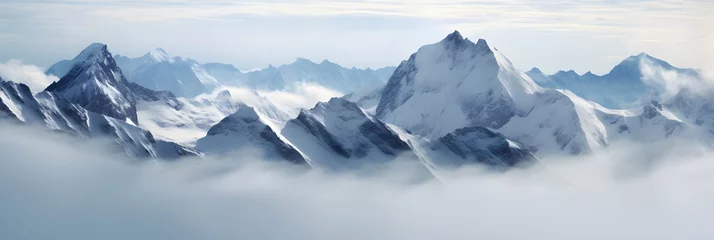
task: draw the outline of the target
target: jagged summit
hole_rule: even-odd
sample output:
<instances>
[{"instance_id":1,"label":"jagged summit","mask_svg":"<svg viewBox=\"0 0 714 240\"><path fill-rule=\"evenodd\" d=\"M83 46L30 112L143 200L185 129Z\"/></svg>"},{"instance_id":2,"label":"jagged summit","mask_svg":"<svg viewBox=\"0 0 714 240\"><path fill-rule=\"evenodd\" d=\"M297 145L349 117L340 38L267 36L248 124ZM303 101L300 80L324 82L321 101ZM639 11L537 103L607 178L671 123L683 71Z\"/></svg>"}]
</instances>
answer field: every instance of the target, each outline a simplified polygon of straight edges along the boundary
<instances>
[{"instance_id":1,"label":"jagged summit","mask_svg":"<svg viewBox=\"0 0 714 240\"><path fill-rule=\"evenodd\" d=\"M458 33L454 32L438 43L423 46L406 61L402 62L388 82L384 89L376 110L376 115L388 122L400 123L402 127L419 135L435 138L454 131L458 126L479 125L489 127L499 127L506 123L510 117L528 112L533 106L532 100L534 93L541 90L532 80L518 71L507 58L495 49L491 49L484 39L475 44ZM434 110L430 106L449 106L442 111Z\"/></svg>"},{"instance_id":2,"label":"jagged summit","mask_svg":"<svg viewBox=\"0 0 714 240\"><path fill-rule=\"evenodd\" d=\"M93 60L90 58L97 57L104 52L107 51L107 45L102 43L92 43L77 55L74 59L74 60L83 61Z\"/></svg>"},{"instance_id":3,"label":"jagged summit","mask_svg":"<svg viewBox=\"0 0 714 240\"><path fill-rule=\"evenodd\" d=\"M107 49L107 46L103 44L92 44L80 53L76 58L83 59L81 62L76 62L66 75L46 88L45 91L54 92L60 95L70 102L78 105L90 111L101 114L121 120L130 120L137 124L136 101L129 87L129 83L120 70L111 54Z\"/></svg>"},{"instance_id":4,"label":"jagged summit","mask_svg":"<svg viewBox=\"0 0 714 240\"><path fill-rule=\"evenodd\" d=\"M261 155L267 159L280 159L299 164L305 164L307 160L292 146L283 141L261 117L257 111L253 108L241 103L238 107L237 111L223 119L209 130L206 136L197 141L196 147L205 153L226 154L234 153L244 150L248 151L255 150L259 150Z\"/></svg>"},{"instance_id":5,"label":"jagged summit","mask_svg":"<svg viewBox=\"0 0 714 240\"><path fill-rule=\"evenodd\" d=\"M443 42L460 42L466 40L457 29L452 33L447 35L442 41Z\"/></svg>"},{"instance_id":6,"label":"jagged summit","mask_svg":"<svg viewBox=\"0 0 714 240\"><path fill-rule=\"evenodd\" d=\"M478 39L476 43L475 43L467 38L464 38L459 31L455 31L447 36L439 43L446 45L446 48L456 50L456 51L468 48L474 46L478 49L483 50L491 50L488 44L485 39Z\"/></svg>"}]
</instances>

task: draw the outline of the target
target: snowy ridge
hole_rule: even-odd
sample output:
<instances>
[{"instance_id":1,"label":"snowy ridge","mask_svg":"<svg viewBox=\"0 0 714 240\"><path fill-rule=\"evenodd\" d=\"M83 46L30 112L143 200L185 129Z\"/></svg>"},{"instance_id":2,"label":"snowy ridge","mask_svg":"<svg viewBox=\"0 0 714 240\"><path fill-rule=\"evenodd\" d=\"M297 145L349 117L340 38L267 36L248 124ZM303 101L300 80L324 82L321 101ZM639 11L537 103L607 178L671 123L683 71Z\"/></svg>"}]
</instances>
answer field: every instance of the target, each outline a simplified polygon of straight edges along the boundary
<instances>
[{"instance_id":1,"label":"snowy ridge","mask_svg":"<svg viewBox=\"0 0 714 240\"><path fill-rule=\"evenodd\" d=\"M640 54L626 58L605 75L596 75L590 72L580 75L573 70L565 71L559 71L552 75L547 75L535 67L526 73L540 85L548 88L569 90L585 99L596 102L608 108L624 108L641 107L653 99L662 101L660 97L666 93L668 86L662 84L673 76L695 80L701 78L699 72L693 69L677 68L662 60L641 52Z\"/></svg>"},{"instance_id":2,"label":"snowy ridge","mask_svg":"<svg viewBox=\"0 0 714 240\"><path fill-rule=\"evenodd\" d=\"M710 137L697 134L697 127L684 123L668 110L657 104L647 105L643 108L627 111L610 110L581 98L569 91L549 90L538 87L531 78L520 72L496 49L491 47L482 39L475 43L463 38L458 32L454 32L438 43L425 46L400 65L382 92L376 112L381 119L430 140L438 139L460 128L477 127L489 128L520 144L539 155L562 154L580 154L592 152L607 146L620 139L646 142L673 137L707 139ZM560 75L571 75L576 73L564 72Z\"/></svg>"},{"instance_id":3,"label":"snowy ridge","mask_svg":"<svg viewBox=\"0 0 714 240\"><path fill-rule=\"evenodd\" d=\"M41 125L51 129L84 138L105 138L114 139L119 146L129 155L138 159L148 158L163 159L175 159L186 156L198 156L200 153L174 143L155 140L151 133L123 121L110 117L89 111L78 105L65 100L63 96L52 92L41 92L33 96L26 85L0 80L0 113L5 109L1 106L6 106L17 120L24 123Z\"/></svg>"},{"instance_id":4,"label":"snowy ridge","mask_svg":"<svg viewBox=\"0 0 714 240\"><path fill-rule=\"evenodd\" d=\"M504 169L521 165L532 164L536 162L536 158L532 155L530 151L511 141L501 134L494 132L482 127L469 127L457 130L438 139L428 146L429 159L433 164L443 168L455 168L470 164L484 164L491 167Z\"/></svg>"},{"instance_id":5,"label":"snowy ridge","mask_svg":"<svg viewBox=\"0 0 714 240\"><path fill-rule=\"evenodd\" d=\"M476 44L462 37L459 32L454 32L438 43L425 46L399 66L383 91L376 113L379 117L387 122L394 123L422 136L430 138L437 138L464 126L482 126L498 128L504 125L513 116L527 114L533 107L535 93L542 90L531 80L515 70L511 63L496 50L488 46L485 40L481 39Z\"/></svg>"},{"instance_id":6,"label":"snowy ridge","mask_svg":"<svg viewBox=\"0 0 714 240\"><path fill-rule=\"evenodd\" d=\"M81 61L76 62L70 71L58 81L53 83L44 90L54 92L71 102L79 105L88 110L124 121L138 122L136 111L136 101L128 86L129 83L124 76L111 55L108 51L106 45L96 43L89 46L76 57L75 60L81 59Z\"/></svg>"},{"instance_id":7,"label":"snowy ridge","mask_svg":"<svg viewBox=\"0 0 714 240\"><path fill-rule=\"evenodd\" d=\"M139 126L149 130L159 139L176 142L190 146L195 144L198 139L205 136L209 129L226 117L234 113L243 105L249 106L263 116L267 125L274 129L281 129L287 121L297 116L298 111L277 106L266 98L251 90L230 88L232 89L218 89L210 94L202 94L193 99L179 98L172 100L150 99L139 101L138 106Z\"/></svg>"},{"instance_id":8,"label":"snowy ridge","mask_svg":"<svg viewBox=\"0 0 714 240\"><path fill-rule=\"evenodd\" d=\"M387 163L396 159L403 154L413 156L408 145L394 132L386 125L380 121L367 115L355 104L340 98L334 98L325 103L318 103L313 109L301 111L297 118L289 121L280 133L303 154L313 166L322 167L329 169L348 169L362 166Z\"/></svg>"},{"instance_id":9,"label":"snowy ridge","mask_svg":"<svg viewBox=\"0 0 714 240\"><path fill-rule=\"evenodd\" d=\"M205 153L210 154L226 154L248 149L249 150L259 150L260 157L263 159L280 159L299 164L305 164L306 162L302 155L290 145L284 142L253 108L243 105L239 105L237 111L223 119L217 124L210 128L206 136L197 141L196 148ZM240 156L234 156L234 158L240 158Z\"/></svg>"}]
</instances>

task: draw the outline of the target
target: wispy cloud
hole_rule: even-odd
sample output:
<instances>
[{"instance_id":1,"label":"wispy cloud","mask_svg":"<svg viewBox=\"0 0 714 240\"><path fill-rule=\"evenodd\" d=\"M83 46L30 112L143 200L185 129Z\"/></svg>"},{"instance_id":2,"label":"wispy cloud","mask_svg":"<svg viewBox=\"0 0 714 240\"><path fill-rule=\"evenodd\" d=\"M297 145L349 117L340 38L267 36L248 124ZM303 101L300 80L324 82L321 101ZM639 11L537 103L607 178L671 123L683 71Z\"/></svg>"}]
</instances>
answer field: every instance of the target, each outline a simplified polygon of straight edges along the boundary
<instances>
[{"instance_id":1,"label":"wispy cloud","mask_svg":"<svg viewBox=\"0 0 714 240\"><path fill-rule=\"evenodd\" d=\"M21 60L10 60L4 63L0 63L0 77L7 81L10 81L27 84L33 92L37 92L41 91L55 81L59 80L58 77L50 75L45 75L43 69L33 65L24 64Z\"/></svg>"}]
</instances>

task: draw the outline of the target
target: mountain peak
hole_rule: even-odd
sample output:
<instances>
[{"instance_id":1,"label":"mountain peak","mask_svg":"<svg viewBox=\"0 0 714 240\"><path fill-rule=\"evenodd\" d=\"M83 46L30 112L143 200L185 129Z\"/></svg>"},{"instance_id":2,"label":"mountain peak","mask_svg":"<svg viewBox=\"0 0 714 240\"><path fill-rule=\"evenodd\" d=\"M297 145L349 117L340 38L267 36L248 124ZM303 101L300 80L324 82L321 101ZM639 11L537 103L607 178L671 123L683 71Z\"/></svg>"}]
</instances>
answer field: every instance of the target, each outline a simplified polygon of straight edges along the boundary
<instances>
[{"instance_id":1,"label":"mountain peak","mask_svg":"<svg viewBox=\"0 0 714 240\"><path fill-rule=\"evenodd\" d=\"M560 70L554 74L554 76L565 77L567 77L576 78L580 76L578 73L571 69L571 70L566 71Z\"/></svg>"},{"instance_id":2,"label":"mountain peak","mask_svg":"<svg viewBox=\"0 0 714 240\"><path fill-rule=\"evenodd\" d=\"M98 55L99 55L104 52L107 51L107 45L102 43L92 43L78 54L74 59L78 61L84 61L89 60Z\"/></svg>"},{"instance_id":3,"label":"mountain peak","mask_svg":"<svg viewBox=\"0 0 714 240\"><path fill-rule=\"evenodd\" d=\"M70 102L78 105L90 111L101 114L121 120L128 119L137 124L136 101L134 95L129 87L129 83L116 63L112 55L107 49L107 45L95 43L91 45L80 53L77 58L84 59L73 64L68 73L58 80L47 87L45 91L58 93Z\"/></svg>"},{"instance_id":4,"label":"mountain peak","mask_svg":"<svg viewBox=\"0 0 714 240\"><path fill-rule=\"evenodd\" d=\"M313 64L315 63L310 60L305 58L300 57L296 58L296 59L294 63L297 64L301 64L299 63L306 64Z\"/></svg>"},{"instance_id":5,"label":"mountain peak","mask_svg":"<svg viewBox=\"0 0 714 240\"><path fill-rule=\"evenodd\" d=\"M447 41L454 42L463 41L464 39L460 32L457 30L456 30L445 37L443 41Z\"/></svg>"},{"instance_id":6,"label":"mountain peak","mask_svg":"<svg viewBox=\"0 0 714 240\"><path fill-rule=\"evenodd\" d=\"M164 49L160 48L155 48L157 49L152 50L145 55L149 57L152 59L157 62L169 62L171 61L171 57Z\"/></svg>"},{"instance_id":7,"label":"mountain peak","mask_svg":"<svg viewBox=\"0 0 714 240\"><path fill-rule=\"evenodd\" d=\"M527 72L533 73L537 73L541 74L543 73L539 68L535 67L532 68L528 71Z\"/></svg>"},{"instance_id":8,"label":"mountain peak","mask_svg":"<svg viewBox=\"0 0 714 240\"><path fill-rule=\"evenodd\" d=\"M486 40L481 38L479 38L476 44L477 47L488 48L490 48Z\"/></svg>"},{"instance_id":9,"label":"mountain peak","mask_svg":"<svg viewBox=\"0 0 714 240\"><path fill-rule=\"evenodd\" d=\"M628 78L629 79L635 79L639 80L641 76L641 65L644 64L660 67L664 69L671 70L675 70L676 68L665 61L651 56L643 52L636 55L630 56L625 59L613 68L607 75L612 75L622 79Z\"/></svg>"}]
</instances>

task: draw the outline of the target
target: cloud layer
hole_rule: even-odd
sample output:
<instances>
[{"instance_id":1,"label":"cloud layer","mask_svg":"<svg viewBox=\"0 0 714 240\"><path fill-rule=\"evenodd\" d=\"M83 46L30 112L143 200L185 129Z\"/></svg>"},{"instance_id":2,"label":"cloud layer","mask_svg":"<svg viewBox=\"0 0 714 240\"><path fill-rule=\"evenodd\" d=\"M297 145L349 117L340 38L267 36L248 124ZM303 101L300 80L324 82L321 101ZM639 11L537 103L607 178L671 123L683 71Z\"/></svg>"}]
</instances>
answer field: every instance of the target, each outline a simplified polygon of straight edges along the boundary
<instances>
[{"instance_id":1,"label":"cloud layer","mask_svg":"<svg viewBox=\"0 0 714 240\"><path fill-rule=\"evenodd\" d=\"M0 172L0 239L97 239L429 239L674 239L710 239L714 232L709 226L714 212L711 202L714 198L712 153L685 143L671 143L654 146L627 145L590 158L546 160L547 167L491 174L476 168L450 174L441 182L435 181L419 184L404 184L388 176L364 177L299 170L285 165L269 165L241 155L232 158L182 162L177 165L127 164L120 154L107 153L105 143L82 142L65 136L22 127L2 125L0 129L0 149L3 153Z\"/></svg>"}]
</instances>

